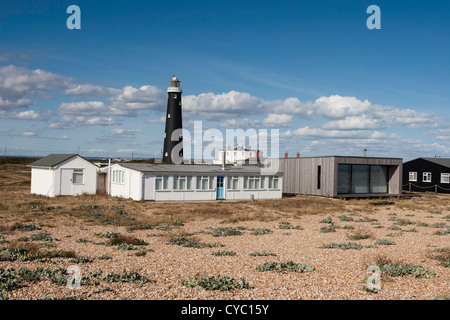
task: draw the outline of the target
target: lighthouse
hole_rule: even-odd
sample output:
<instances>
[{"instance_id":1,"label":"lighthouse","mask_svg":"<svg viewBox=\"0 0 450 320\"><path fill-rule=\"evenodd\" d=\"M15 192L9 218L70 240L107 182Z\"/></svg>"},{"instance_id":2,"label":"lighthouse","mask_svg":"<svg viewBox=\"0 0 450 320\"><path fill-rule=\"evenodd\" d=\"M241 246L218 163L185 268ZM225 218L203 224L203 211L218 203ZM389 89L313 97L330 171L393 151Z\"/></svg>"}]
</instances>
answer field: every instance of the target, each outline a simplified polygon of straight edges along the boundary
<instances>
[{"instance_id":1,"label":"lighthouse","mask_svg":"<svg viewBox=\"0 0 450 320\"><path fill-rule=\"evenodd\" d=\"M174 75L167 90L168 94L168 98L165 129L164 140L164 145L162 162L167 164L180 163L184 160L183 159L182 114L181 96L182 92L178 78Z\"/></svg>"}]
</instances>

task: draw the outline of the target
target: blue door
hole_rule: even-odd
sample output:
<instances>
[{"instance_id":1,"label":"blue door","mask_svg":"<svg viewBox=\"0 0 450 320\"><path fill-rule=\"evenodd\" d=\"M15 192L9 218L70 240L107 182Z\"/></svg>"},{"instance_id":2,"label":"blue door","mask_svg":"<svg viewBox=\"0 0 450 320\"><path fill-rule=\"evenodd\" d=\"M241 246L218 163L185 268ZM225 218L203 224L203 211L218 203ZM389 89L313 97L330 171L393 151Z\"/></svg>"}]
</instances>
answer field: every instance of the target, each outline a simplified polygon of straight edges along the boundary
<instances>
[{"instance_id":1,"label":"blue door","mask_svg":"<svg viewBox=\"0 0 450 320\"><path fill-rule=\"evenodd\" d=\"M217 179L216 194L216 198L219 199L224 199L224 177L222 176L218 176Z\"/></svg>"}]
</instances>

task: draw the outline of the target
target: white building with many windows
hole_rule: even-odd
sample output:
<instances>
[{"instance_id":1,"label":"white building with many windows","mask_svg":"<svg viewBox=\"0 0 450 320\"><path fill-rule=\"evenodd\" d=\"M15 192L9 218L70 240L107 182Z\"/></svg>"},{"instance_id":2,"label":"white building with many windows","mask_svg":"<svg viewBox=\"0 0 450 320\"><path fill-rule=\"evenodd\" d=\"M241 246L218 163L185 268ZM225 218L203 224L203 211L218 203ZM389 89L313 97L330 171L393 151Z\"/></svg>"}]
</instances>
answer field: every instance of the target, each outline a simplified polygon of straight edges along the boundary
<instances>
[{"instance_id":1,"label":"white building with many windows","mask_svg":"<svg viewBox=\"0 0 450 320\"><path fill-rule=\"evenodd\" d=\"M223 169L217 165L191 165L128 163L116 163L102 170L107 170L111 178L107 180L109 185L107 189L110 195L138 200L170 201L175 200L212 200L277 199L282 197L282 173L270 174L265 175L261 168L254 166L227 166Z\"/></svg>"},{"instance_id":2,"label":"white building with many windows","mask_svg":"<svg viewBox=\"0 0 450 320\"><path fill-rule=\"evenodd\" d=\"M222 164L224 160L226 164L236 164L240 162L243 162L248 159L253 158L258 158L258 151L245 148L243 145L239 144L236 147L232 148L229 145L226 150L221 149L218 153L218 159L213 161L213 164ZM224 158L225 155L225 159Z\"/></svg>"}]
</instances>

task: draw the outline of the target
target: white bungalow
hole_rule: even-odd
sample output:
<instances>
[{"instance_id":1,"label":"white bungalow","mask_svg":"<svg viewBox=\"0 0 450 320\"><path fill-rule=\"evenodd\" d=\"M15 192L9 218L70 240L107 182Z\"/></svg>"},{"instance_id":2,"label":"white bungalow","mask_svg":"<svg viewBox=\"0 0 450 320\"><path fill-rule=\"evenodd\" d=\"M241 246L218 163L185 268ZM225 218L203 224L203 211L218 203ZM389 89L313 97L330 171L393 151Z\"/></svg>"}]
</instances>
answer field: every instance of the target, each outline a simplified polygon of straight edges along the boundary
<instances>
[{"instance_id":1,"label":"white bungalow","mask_svg":"<svg viewBox=\"0 0 450 320\"><path fill-rule=\"evenodd\" d=\"M176 200L203 200L276 199L282 197L282 172L272 175L265 175L258 166L228 166L223 169L217 165L185 165L163 164L127 163L118 163L102 169L109 172L108 186L109 195L140 200L171 201Z\"/></svg>"},{"instance_id":2,"label":"white bungalow","mask_svg":"<svg viewBox=\"0 0 450 320\"><path fill-rule=\"evenodd\" d=\"M31 170L31 193L43 195L50 197L65 195L95 194L97 191L97 172L99 168L94 164L76 154L51 154L30 164Z\"/></svg>"}]
</instances>

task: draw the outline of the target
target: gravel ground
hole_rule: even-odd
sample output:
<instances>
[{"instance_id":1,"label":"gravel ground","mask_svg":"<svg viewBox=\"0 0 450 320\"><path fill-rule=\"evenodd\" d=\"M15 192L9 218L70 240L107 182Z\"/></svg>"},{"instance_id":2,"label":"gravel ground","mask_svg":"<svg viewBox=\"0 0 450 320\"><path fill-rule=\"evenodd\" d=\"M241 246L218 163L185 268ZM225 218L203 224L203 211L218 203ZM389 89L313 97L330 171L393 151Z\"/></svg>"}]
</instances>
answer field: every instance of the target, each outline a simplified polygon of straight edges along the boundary
<instances>
[{"instance_id":1,"label":"gravel ground","mask_svg":"<svg viewBox=\"0 0 450 320\"><path fill-rule=\"evenodd\" d=\"M431 227L436 223L444 223L448 226L448 210L436 215L421 211L411 212L389 208L378 208L370 213L360 213L351 217L354 221L341 221L338 217L346 213L338 212L325 215L307 215L292 219L273 221L247 221L228 223L213 219L188 222L169 231L156 229L127 232L125 227L94 225L70 225L70 221L63 217L57 228L44 226L40 231L13 231L2 234L4 243L13 243L16 239L39 232L49 232L55 240L56 247L47 250L74 250L78 256L87 256L94 261L77 264L83 275L99 270L119 273L126 272L137 272L153 281L146 283L100 282L95 285L83 285L75 290L51 283L47 280L26 283L23 287L3 292L3 297L10 299L59 299L76 296L82 299L108 300L165 299L223 299L316 300L321 299L380 300L430 300L440 296L449 296L450 271L434 258L435 250L449 247L449 235L435 235L434 232L447 229ZM416 278L411 275L391 277L383 273L381 279L381 289L377 294L364 290L368 267L380 257L411 265L420 265L435 272L435 276ZM196 274L225 275L238 279L243 278L250 284L248 289L221 291L187 287L182 285L183 280ZM107 239L95 237L94 233L115 232L145 240L148 251L144 256L135 256L135 250L119 251L116 246L104 245ZM54 258L49 262L36 262L0 261L0 268L28 269L45 268L66 268L71 264L68 259ZM169 244L168 233L181 232L193 233L203 243L223 243L224 247L194 248ZM288 260L313 266L317 270L310 272L274 271L256 272L257 266L269 261L283 262ZM220 227L242 227L242 235L215 237L207 232ZM344 250L319 248L325 244L350 242L360 244L364 248ZM371 238L359 240L349 240L348 236L353 231L342 227L351 226L369 233ZM392 217L407 219L415 224L399 226L402 230L388 230L395 223ZM331 218L337 227L334 232L320 232L321 228L331 225L322 221L326 218ZM279 221L286 221L303 229L279 229ZM271 229L271 233L260 235L251 235L253 228ZM392 239L396 245L374 245L377 239ZM234 256L215 256L211 253L224 250L236 252ZM277 256L250 256L250 252L271 252ZM103 255L111 256L111 260L96 260ZM358 222L360 218L368 218L372 221ZM405 232L413 228L418 232ZM429 226L418 226L425 222ZM88 240L84 242L76 241L80 239Z\"/></svg>"}]
</instances>

